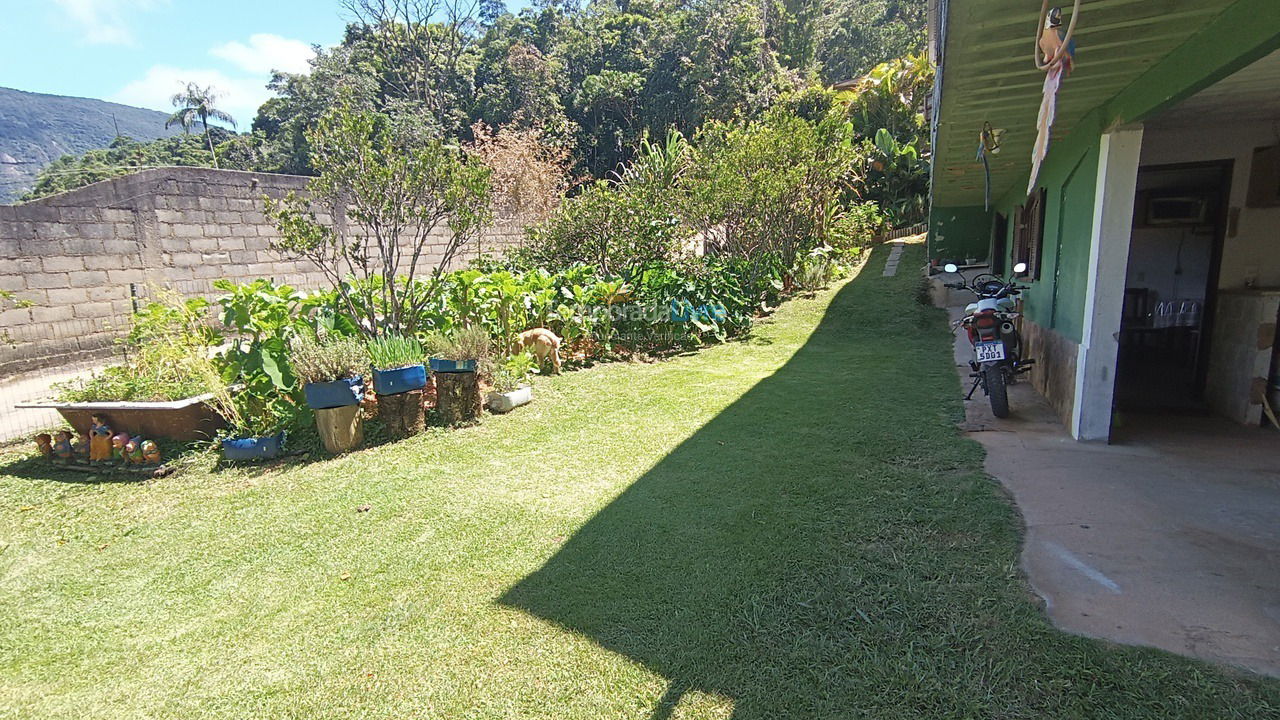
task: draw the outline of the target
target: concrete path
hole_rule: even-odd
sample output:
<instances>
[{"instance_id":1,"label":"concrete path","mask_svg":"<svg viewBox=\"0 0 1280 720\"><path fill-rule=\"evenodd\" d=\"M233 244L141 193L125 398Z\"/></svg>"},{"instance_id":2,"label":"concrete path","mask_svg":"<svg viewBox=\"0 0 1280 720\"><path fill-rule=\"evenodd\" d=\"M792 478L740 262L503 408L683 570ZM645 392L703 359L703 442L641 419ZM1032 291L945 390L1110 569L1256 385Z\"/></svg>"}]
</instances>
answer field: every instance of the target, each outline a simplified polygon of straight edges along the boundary
<instances>
[{"instance_id":1,"label":"concrete path","mask_svg":"<svg viewBox=\"0 0 1280 720\"><path fill-rule=\"evenodd\" d=\"M896 276L900 260L904 250L904 241L894 241L883 272L882 275L886 277Z\"/></svg>"},{"instance_id":2,"label":"concrete path","mask_svg":"<svg viewBox=\"0 0 1280 720\"><path fill-rule=\"evenodd\" d=\"M1021 564L1053 623L1064 630L1123 643L1150 646L1280 677L1280 431L1243 427L1209 417L1131 416L1124 418L1113 445L1077 443L1069 437L1053 410L1027 382L1010 387L1011 418L995 419L980 389L966 405L966 430L987 449L986 469L1010 491L1027 525ZM956 362L967 392L969 347L963 335L956 337Z\"/></svg>"}]
</instances>

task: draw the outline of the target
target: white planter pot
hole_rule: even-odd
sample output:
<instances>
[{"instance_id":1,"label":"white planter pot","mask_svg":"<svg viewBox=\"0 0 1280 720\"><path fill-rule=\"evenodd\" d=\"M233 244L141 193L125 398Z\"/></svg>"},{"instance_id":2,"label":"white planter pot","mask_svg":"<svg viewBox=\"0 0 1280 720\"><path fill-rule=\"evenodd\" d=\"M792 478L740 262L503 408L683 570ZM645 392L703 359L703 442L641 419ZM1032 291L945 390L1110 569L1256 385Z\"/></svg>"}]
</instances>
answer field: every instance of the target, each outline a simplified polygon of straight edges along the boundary
<instances>
[{"instance_id":1,"label":"white planter pot","mask_svg":"<svg viewBox=\"0 0 1280 720\"><path fill-rule=\"evenodd\" d=\"M532 386L525 385L513 391L502 393L492 392L487 395L487 405L492 412L499 413L506 413L517 407L527 404L532 400Z\"/></svg>"}]
</instances>

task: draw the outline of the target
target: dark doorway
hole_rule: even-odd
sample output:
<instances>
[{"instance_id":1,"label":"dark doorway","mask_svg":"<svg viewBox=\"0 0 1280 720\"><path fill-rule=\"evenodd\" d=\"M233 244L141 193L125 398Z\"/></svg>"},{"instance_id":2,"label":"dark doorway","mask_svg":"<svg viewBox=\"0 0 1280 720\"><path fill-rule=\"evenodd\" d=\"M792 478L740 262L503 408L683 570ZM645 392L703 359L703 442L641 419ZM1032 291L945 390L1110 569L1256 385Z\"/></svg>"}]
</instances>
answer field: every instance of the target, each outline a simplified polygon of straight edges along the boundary
<instances>
[{"instance_id":1,"label":"dark doorway","mask_svg":"<svg viewBox=\"0 0 1280 720\"><path fill-rule=\"evenodd\" d=\"M1204 411L1203 391L1223 241L1225 236L1232 161L1203 163L1145 167L1140 169L1128 263L1120 340L1119 368L1116 386L1116 404L1121 410Z\"/></svg>"}]
</instances>

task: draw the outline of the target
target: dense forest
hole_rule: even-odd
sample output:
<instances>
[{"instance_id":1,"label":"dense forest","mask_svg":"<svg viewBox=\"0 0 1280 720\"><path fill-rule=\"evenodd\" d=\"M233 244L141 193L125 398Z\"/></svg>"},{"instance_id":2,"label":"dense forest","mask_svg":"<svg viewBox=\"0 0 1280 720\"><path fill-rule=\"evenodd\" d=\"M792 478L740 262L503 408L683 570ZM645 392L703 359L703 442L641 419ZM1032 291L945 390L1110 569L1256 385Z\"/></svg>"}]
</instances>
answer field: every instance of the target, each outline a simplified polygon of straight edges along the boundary
<instances>
[{"instance_id":1,"label":"dense forest","mask_svg":"<svg viewBox=\"0 0 1280 720\"><path fill-rule=\"evenodd\" d=\"M745 121L758 117L789 95L863 75L882 62L920 50L924 39L925 0L604 0L583 5L571 0L542 0L514 15L498 0L344 0L349 22L340 45L320 50L308 74L277 74L269 85L276 95L261 106L248 131L239 134L212 128L217 166L249 170L313 174L306 132L327 112L338 105L385 114L406 135L474 143L477 130L536 130L543 143L563 149L576 178L606 178L632 157L643 138L664 138L671 127L689 136L709 121ZM54 193L140 167L165 164L208 165L216 162L203 138L187 137L140 143L123 136L110 147L60 159L42 173L30 198Z\"/></svg>"}]
</instances>

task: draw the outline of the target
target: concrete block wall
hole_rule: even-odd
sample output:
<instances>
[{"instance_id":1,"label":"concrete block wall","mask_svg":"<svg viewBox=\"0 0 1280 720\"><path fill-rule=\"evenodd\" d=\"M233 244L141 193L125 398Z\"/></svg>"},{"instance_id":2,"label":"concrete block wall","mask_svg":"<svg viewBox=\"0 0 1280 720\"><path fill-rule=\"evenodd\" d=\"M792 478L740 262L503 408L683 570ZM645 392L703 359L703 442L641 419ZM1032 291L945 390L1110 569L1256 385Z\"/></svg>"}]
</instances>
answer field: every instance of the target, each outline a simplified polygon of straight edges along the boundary
<instances>
[{"instance_id":1,"label":"concrete block wall","mask_svg":"<svg viewBox=\"0 0 1280 720\"><path fill-rule=\"evenodd\" d=\"M262 195L276 197L305 188L306 177L198 168L156 168L19 205L0 206L0 290L10 291L26 308L6 301L0 307L0 373L11 373L103 353L126 328L134 303L130 288L165 287L187 296L215 294L213 280L248 281L262 276L309 290L326 286L324 275L308 261L286 258L269 249L279 233L264 215ZM460 262L483 252L500 253L522 241L524 224L516 218L503 218L490 228L477 248L470 248ZM448 239L447 227L434 231L432 247L443 248ZM429 251L427 261L433 263L440 255ZM323 223L343 220L320 215Z\"/></svg>"}]
</instances>

